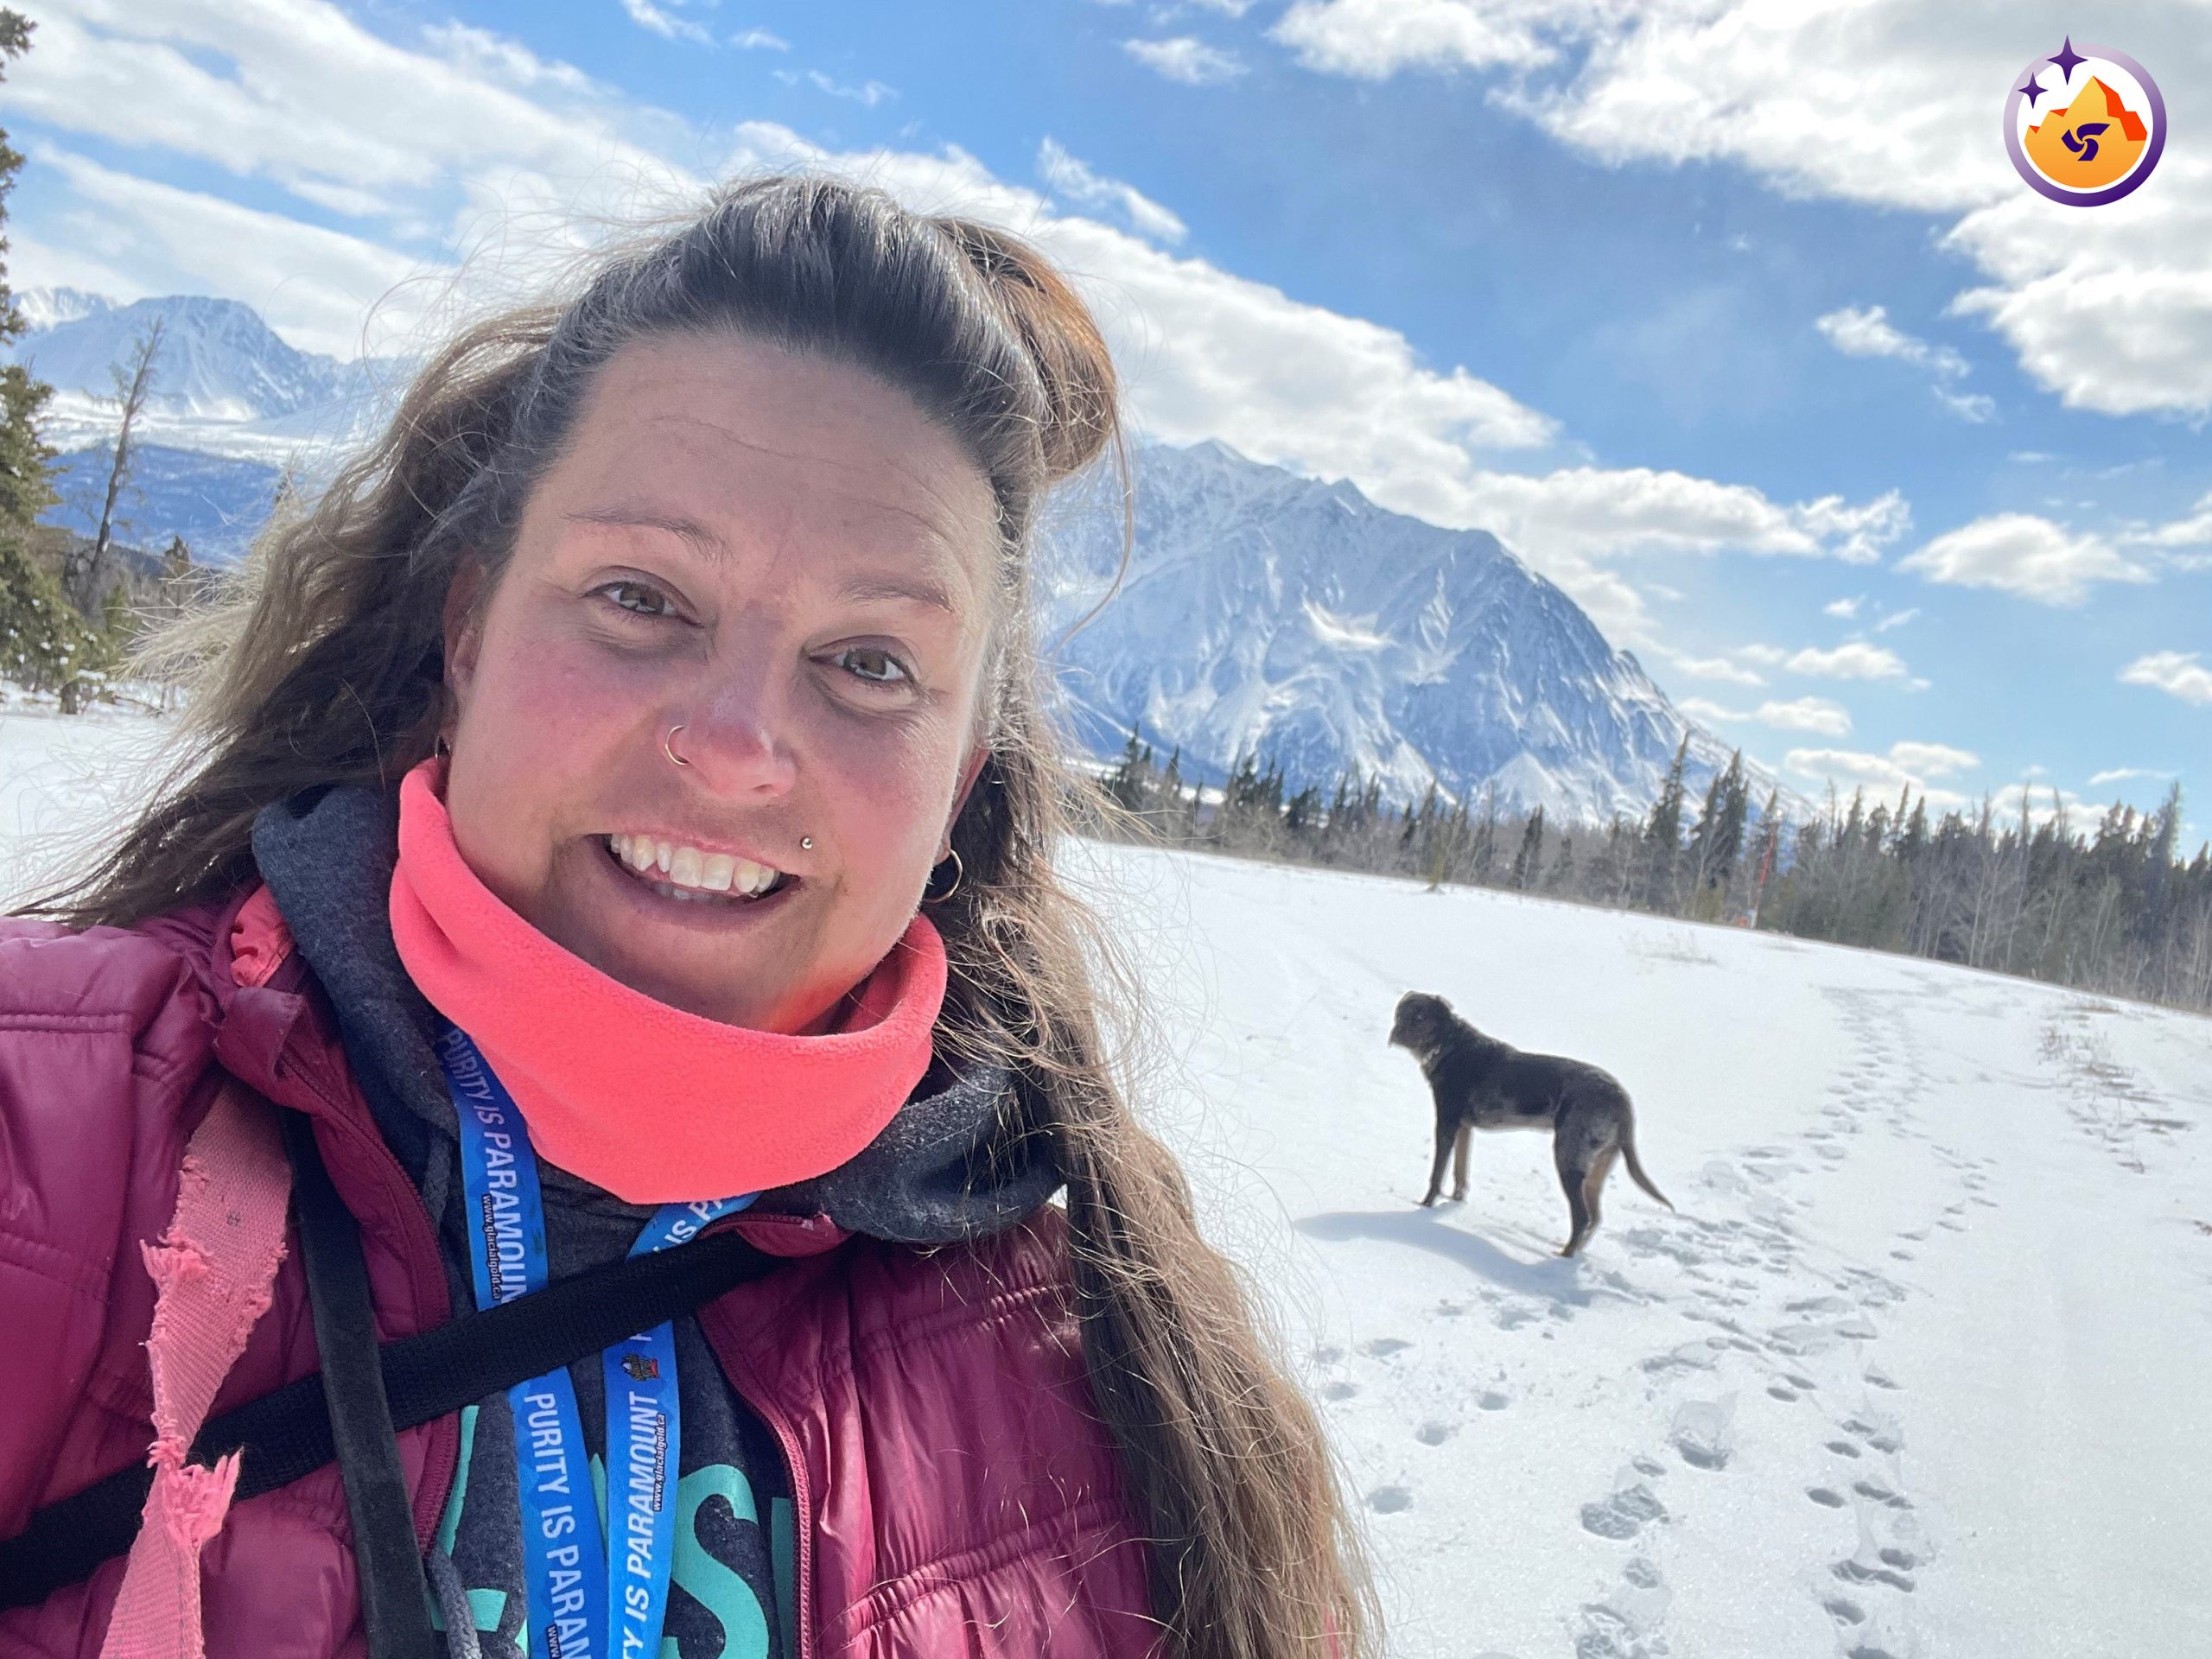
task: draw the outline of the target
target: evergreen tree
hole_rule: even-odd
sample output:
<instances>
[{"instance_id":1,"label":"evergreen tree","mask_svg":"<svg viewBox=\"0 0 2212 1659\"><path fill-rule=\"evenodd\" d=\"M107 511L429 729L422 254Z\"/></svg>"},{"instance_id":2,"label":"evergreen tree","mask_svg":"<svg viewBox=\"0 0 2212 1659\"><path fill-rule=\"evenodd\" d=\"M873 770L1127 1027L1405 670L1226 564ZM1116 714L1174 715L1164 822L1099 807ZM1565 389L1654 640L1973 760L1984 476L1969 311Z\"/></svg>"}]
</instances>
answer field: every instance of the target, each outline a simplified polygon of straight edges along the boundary
<instances>
[{"instance_id":1,"label":"evergreen tree","mask_svg":"<svg viewBox=\"0 0 2212 1659\"><path fill-rule=\"evenodd\" d=\"M38 560L31 543L38 516L56 499L47 468L54 452L41 441L37 419L52 391L16 363L0 366L0 674L33 690L58 690L68 684L91 645L90 634L63 598L59 582ZM6 277L5 202L24 160L0 130L0 345L20 339L26 327ZM0 8L0 80L7 65L29 50L34 24L12 9Z\"/></svg>"},{"instance_id":2,"label":"evergreen tree","mask_svg":"<svg viewBox=\"0 0 2212 1659\"><path fill-rule=\"evenodd\" d=\"M1541 876L1544 832L1544 810L1540 803L1532 811L1527 822L1521 843L1513 861L1509 876L1509 887L1516 890L1524 889L1533 878Z\"/></svg>"},{"instance_id":3,"label":"evergreen tree","mask_svg":"<svg viewBox=\"0 0 2212 1659\"><path fill-rule=\"evenodd\" d=\"M1647 867L1643 899L1646 907L1656 910L1670 909L1677 864L1681 855L1681 823L1685 792L1683 775L1690 737L1686 730L1667 773L1646 826L1643 837Z\"/></svg>"}]
</instances>

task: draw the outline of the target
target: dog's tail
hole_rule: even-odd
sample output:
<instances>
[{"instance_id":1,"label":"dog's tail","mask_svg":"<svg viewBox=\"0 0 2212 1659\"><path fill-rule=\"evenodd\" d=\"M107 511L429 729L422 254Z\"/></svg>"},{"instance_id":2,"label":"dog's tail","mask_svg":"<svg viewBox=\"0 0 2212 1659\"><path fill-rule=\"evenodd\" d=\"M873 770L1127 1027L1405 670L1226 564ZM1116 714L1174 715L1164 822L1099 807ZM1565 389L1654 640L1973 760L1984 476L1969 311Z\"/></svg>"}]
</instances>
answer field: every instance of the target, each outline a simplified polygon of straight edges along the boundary
<instances>
[{"instance_id":1,"label":"dog's tail","mask_svg":"<svg viewBox=\"0 0 2212 1659\"><path fill-rule=\"evenodd\" d=\"M1634 1139L1633 1119L1624 1119L1620 1147L1629 1173L1636 1183L1650 1196L1671 1211L1675 1207L1654 1185L1643 1169L1637 1156Z\"/></svg>"}]
</instances>

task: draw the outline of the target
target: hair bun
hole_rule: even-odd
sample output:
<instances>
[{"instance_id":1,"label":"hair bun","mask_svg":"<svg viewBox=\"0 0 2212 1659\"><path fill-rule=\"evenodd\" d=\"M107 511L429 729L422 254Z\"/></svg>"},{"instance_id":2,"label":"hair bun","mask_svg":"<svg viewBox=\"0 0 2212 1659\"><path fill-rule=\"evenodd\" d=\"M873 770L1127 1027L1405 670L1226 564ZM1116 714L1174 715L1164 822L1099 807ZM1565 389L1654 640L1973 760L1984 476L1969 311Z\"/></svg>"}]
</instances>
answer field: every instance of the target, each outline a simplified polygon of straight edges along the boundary
<instances>
[{"instance_id":1,"label":"hair bun","mask_svg":"<svg viewBox=\"0 0 2212 1659\"><path fill-rule=\"evenodd\" d=\"M1039 435L1047 472L1054 482L1078 471L1097 457L1118 431L1118 381L1108 348L1090 310L1049 261L1031 245L998 228L965 219L945 217L934 220L941 231L959 248L1020 337L1037 372L1046 404L1046 423Z\"/></svg>"}]
</instances>

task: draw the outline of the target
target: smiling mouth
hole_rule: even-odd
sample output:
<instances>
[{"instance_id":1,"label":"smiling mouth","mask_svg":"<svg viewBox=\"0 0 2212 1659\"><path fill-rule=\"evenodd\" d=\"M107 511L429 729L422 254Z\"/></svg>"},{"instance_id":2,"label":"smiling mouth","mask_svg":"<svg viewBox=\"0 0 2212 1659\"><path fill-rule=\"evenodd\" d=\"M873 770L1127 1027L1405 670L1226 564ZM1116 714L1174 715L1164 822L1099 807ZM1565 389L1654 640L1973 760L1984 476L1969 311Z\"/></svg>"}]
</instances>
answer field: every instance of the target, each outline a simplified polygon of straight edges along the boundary
<instances>
[{"instance_id":1,"label":"smiling mouth","mask_svg":"<svg viewBox=\"0 0 2212 1659\"><path fill-rule=\"evenodd\" d=\"M682 902L730 906L753 903L796 884L798 877L734 855L708 853L696 848L637 835L614 834L602 838L608 854L629 876L659 896Z\"/></svg>"}]
</instances>

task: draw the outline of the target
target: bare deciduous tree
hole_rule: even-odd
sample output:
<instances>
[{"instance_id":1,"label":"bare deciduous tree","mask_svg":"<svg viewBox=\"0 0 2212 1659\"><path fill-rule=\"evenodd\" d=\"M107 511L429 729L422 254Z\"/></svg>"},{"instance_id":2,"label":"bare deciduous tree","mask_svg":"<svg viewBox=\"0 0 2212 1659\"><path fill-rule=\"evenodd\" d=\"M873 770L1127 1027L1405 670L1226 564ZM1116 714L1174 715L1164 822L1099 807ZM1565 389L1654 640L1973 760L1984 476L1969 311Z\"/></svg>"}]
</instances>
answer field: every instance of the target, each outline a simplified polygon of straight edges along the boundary
<instances>
[{"instance_id":1,"label":"bare deciduous tree","mask_svg":"<svg viewBox=\"0 0 2212 1659\"><path fill-rule=\"evenodd\" d=\"M130 480L135 460L136 429L152 391L165 327L165 321L157 317L134 343L126 359L110 367L119 422L94 535L88 543L73 547L64 558L63 585L71 602L87 620L98 624L101 618L104 582L115 539L118 506Z\"/></svg>"}]
</instances>

